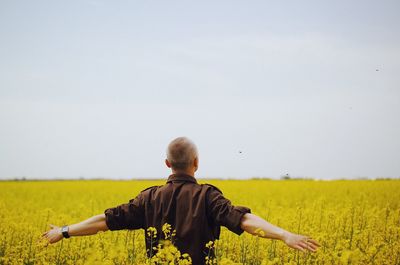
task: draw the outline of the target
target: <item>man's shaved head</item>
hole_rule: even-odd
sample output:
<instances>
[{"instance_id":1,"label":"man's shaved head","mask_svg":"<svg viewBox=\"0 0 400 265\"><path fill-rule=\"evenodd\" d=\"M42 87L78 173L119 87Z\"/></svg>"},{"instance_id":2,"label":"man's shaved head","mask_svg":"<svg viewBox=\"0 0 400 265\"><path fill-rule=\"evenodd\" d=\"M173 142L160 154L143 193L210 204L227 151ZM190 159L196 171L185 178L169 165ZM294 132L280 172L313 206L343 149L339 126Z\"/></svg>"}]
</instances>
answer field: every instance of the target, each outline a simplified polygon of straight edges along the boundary
<instances>
[{"instance_id":1,"label":"man's shaved head","mask_svg":"<svg viewBox=\"0 0 400 265\"><path fill-rule=\"evenodd\" d=\"M179 137L170 142L167 149L167 159L170 164L172 169L177 170L183 170L187 169L191 165L192 165L194 161L198 156L197 148L195 144L191 140L186 137Z\"/></svg>"}]
</instances>

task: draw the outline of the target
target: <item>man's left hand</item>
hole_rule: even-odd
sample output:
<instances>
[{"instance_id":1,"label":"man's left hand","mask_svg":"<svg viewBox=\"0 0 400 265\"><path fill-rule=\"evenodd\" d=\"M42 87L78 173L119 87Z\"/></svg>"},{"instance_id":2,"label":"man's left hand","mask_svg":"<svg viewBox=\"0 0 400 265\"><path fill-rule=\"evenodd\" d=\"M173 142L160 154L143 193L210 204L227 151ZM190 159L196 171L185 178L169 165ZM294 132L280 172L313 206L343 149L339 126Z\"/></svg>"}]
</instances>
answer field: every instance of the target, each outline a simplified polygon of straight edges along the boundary
<instances>
[{"instance_id":1,"label":"man's left hand","mask_svg":"<svg viewBox=\"0 0 400 265\"><path fill-rule=\"evenodd\" d=\"M48 231L42 234L42 238L43 238L47 239L50 244L56 243L57 242L64 238L63 237L60 227L54 225L50 225L51 229Z\"/></svg>"}]
</instances>

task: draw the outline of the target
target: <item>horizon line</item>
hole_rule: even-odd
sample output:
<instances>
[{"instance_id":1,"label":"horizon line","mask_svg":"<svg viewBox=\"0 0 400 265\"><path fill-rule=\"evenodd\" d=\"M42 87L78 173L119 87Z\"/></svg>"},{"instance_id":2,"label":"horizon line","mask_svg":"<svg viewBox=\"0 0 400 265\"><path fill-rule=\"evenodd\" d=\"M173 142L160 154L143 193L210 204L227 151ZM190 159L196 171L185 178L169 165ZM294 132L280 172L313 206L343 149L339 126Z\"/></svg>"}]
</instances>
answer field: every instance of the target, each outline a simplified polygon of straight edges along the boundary
<instances>
[{"instance_id":1,"label":"horizon line","mask_svg":"<svg viewBox=\"0 0 400 265\"><path fill-rule=\"evenodd\" d=\"M302 177L290 177L285 176L281 177L250 177L244 178L222 177L196 177L196 179L203 180L219 180L223 181L236 180L244 180L242 181L251 180L261 180L284 181L296 180L319 181L326 181L347 180L351 181L362 180L400 180L400 177L354 177L348 178L344 177L334 178L324 178ZM120 181L165 181L167 178L121 178L99 177L87 177L65 178L40 178L18 177L11 178L0 178L0 182L11 181L74 181L97 181L101 180Z\"/></svg>"}]
</instances>

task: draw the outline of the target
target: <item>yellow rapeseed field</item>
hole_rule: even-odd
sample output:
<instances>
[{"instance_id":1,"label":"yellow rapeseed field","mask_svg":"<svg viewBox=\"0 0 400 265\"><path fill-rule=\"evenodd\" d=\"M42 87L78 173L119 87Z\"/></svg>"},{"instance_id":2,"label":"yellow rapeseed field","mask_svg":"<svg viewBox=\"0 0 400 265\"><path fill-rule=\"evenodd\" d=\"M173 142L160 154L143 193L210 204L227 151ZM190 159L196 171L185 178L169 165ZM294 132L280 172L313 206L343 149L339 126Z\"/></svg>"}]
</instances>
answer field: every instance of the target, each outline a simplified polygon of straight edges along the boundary
<instances>
[{"instance_id":1,"label":"yellow rapeseed field","mask_svg":"<svg viewBox=\"0 0 400 265\"><path fill-rule=\"evenodd\" d=\"M209 245L215 245L218 264L400 264L400 180L360 181L319 181L297 180L274 181L268 180L231 180L227 181L213 180L207 182L219 187L227 198L231 199L233 204L247 206L256 214L279 226L294 232L310 235L318 240L322 245L317 253L304 253L288 248L282 242L255 237L244 233L240 237L223 228L220 240ZM145 256L144 230L130 231L104 232L88 237L73 237L45 247L39 236L49 228L49 224L61 225L79 222L93 215L103 213L105 209L127 202L148 186L164 184L165 180L153 181L116 181L102 180L84 181L0 181L0 264L152 264ZM170 252L175 253L177 250L170 246Z\"/></svg>"}]
</instances>

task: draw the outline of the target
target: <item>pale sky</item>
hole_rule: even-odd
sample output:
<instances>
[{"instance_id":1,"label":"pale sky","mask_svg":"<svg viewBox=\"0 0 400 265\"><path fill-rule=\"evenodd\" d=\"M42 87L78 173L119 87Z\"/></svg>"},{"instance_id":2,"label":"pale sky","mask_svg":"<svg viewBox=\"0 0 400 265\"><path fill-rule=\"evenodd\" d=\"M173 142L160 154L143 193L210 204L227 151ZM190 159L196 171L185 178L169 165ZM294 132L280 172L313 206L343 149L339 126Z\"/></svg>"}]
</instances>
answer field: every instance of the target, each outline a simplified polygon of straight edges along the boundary
<instances>
[{"instance_id":1,"label":"pale sky","mask_svg":"<svg viewBox=\"0 0 400 265\"><path fill-rule=\"evenodd\" d=\"M170 174L164 164L166 146L174 137L187 136L197 144L200 155L199 177L226 178L279 177L285 174L323 179L370 177L400 177L400 1L88 1L0 1L0 178L26 177L31 178L165 178Z\"/></svg>"}]
</instances>

